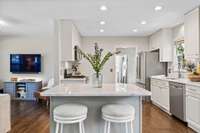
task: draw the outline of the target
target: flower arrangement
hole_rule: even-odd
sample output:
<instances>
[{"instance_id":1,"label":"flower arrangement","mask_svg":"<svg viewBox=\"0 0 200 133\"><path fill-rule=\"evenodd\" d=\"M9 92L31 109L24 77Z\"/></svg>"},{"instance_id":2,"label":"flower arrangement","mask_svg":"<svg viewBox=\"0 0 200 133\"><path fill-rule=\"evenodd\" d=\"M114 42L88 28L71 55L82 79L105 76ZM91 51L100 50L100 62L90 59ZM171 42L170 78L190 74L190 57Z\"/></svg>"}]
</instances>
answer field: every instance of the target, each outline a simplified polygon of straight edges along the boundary
<instances>
[{"instance_id":1,"label":"flower arrangement","mask_svg":"<svg viewBox=\"0 0 200 133\"><path fill-rule=\"evenodd\" d=\"M88 61L91 65L93 69L96 73L96 77L99 77L99 75L105 64L110 58L112 56L116 54L120 53L120 51L114 52L113 53L109 52L104 55L104 57L102 57L103 50L101 47L100 49L97 43L95 43L94 48L94 54L85 53L80 49L78 49L79 53L86 59L88 60Z\"/></svg>"}]
</instances>

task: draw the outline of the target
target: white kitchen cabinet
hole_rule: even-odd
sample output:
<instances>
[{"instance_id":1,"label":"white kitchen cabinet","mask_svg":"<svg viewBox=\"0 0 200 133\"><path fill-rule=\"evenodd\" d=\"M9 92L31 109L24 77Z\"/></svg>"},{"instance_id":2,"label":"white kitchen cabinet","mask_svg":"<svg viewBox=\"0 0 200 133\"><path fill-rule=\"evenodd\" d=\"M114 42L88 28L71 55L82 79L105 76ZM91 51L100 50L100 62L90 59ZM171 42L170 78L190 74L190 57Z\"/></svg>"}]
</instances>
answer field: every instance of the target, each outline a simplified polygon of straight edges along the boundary
<instances>
[{"instance_id":1,"label":"white kitchen cabinet","mask_svg":"<svg viewBox=\"0 0 200 133\"><path fill-rule=\"evenodd\" d=\"M167 81L155 79L151 78L151 90L152 94L151 98L152 102L163 109L164 111L169 112L169 82Z\"/></svg>"},{"instance_id":2,"label":"white kitchen cabinet","mask_svg":"<svg viewBox=\"0 0 200 133\"><path fill-rule=\"evenodd\" d=\"M159 49L159 35L157 34L152 34L154 35L150 36L150 41L149 39L150 43L149 41L150 50L154 50Z\"/></svg>"},{"instance_id":3,"label":"white kitchen cabinet","mask_svg":"<svg viewBox=\"0 0 200 133\"><path fill-rule=\"evenodd\" d=\"M156 104L160 104L160 99L159 101L160 93L160 88L154 85L151 86L152 97L151 95L151 100L155 102Z\"/></svg>"},{"instance_id":4,"label":"white kitchen cabinet","mask_svg":"<svg viewBox=\"0 0 200 133\"><path fill-rule=\"evenodd\" d=\"M168 28L167 29L163 29L151 35L149 40L149 44L150 50L152 50L159 49L160 61L161 62L171 62L172 60L173 55L173 51L172 46L173 46L172 33L172 29Z\"/></svg>"},{"instance_id":5,"label":"white kitchen cabinet","mask_svg":"<svg viewBox=\"0 0 200 133\"><path fill-rule=\"evenodd\" d=\"M186 88L186 119L188 123L189 127L190 127L195 130L195 131L200 132L200 87L190 86L187 85Z\"/></svg>"},{"instance_id":6,"label":"white kitchen cabinet","mask_svg":"<svg viewBox=\"0 0 200 133\"><path fill-rule=\"evenodd\" d=\"M160 103L161 103L163 108L167 109L169 112L169 87L160 87L160 97L161 95L160 99Z\"/></svg>"},{"instance_id":7,"label":"white kitchen cabinet","mask_svg":"<svg viewBox=\"0 0 200 133\"><path fill-rule=\"evenodd\" d=\"M185 15L184 22L184 27L185 43L185 55L186 59L190 59L199 55L200 49L200 9L198 8L195 9Z\"/></svg>"},{"instance_id":8,"label":"white kitchen cabinet","mask_svg":"<svg viewBox=\"0 0 200 133\"><path fill-rule=\"evenodd\" d=\"M69 61L74 60L74 47L75 45L80 46L81 42L81 38L79 33L74 24L71 20L57 20L56 24L57 30L59 50L59 55L60 61Z\"/></svg>"}]
</instances>

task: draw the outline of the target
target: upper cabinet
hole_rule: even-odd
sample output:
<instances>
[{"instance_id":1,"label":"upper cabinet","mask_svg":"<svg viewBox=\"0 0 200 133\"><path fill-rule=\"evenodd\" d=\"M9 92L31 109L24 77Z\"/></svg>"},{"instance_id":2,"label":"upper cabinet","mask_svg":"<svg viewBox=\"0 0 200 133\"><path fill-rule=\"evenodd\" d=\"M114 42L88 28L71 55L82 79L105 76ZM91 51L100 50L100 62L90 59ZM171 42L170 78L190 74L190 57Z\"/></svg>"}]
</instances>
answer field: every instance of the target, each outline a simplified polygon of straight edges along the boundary
<instances>
[{"instance_id":1,"label":"upper cabinet","mask_svg":"<svg viewBox=\"0 0 200 133\"><path fill-rule=\"evenodd\" d=\"M59 49L59 57L61 61L73 61L74 59L74 47L75 45L80 46L81 44L81 38L79 33L76 27L72 21L70 20L57 20L56 24L57 30L58 41Z\"/></svg>"},{"instance_id":2,"label":"upper cabinet","mask_svg":"<svg viewBox=\"0 0 200 133\"><path fill-rule=\"evenodd\" d=\"M151 35L149 40L149 44L150 50L154 50L159 49L160 61L161 62L172 62L173 52L172 48L173 44L172 33L172 29L168 28L167 29L163 29Z\"/></svg>"},{"instance_id":3,"label":"upper cabinet","mask_svg":"<svg viewBox=\"0 0 200 133\"><path fill-rule=\"evenodd\" d=\"M150 39L149 42L150 40L149 45L150 43L149 47L150 45L150 50L154 50L159 49L159 34L155 34L157 33L154 34L150 36Z\"/></svg>"},{"instance_id":4,"label":"upper cabinet","mask_svg":"<svg viewBox=\"0 0 200 133\"><path fill-rule=\"evenodd\" d=\"M200 50L200 38L199 40L200 36L200 9L198 8L195 9L185 15L184 24L185 30L184 28L185 34L184 32L185 36L185 55L186 59L191 58L198 56L199 56Z\"/></svg>"}]
</instances>

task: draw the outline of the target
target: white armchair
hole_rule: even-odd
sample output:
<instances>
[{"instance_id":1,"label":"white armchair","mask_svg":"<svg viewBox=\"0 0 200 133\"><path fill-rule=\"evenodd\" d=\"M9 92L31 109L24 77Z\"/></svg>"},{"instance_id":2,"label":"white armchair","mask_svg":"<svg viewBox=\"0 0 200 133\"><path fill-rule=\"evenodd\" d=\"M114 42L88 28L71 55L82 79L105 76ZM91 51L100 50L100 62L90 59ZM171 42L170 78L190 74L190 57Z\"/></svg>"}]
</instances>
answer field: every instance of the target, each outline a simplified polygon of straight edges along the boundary
<instances>
[{"instance_id":1,"label":"white armchair","mask_svg":"<svg viewBox=\"0 0 200 133\"><path fill-rule=\"evenodd\" d=\"M0 94L0 133L6 133L11 130L11 104L10 106L11 102L10 97L8 94Z\"/></svg>"}]
</instances>

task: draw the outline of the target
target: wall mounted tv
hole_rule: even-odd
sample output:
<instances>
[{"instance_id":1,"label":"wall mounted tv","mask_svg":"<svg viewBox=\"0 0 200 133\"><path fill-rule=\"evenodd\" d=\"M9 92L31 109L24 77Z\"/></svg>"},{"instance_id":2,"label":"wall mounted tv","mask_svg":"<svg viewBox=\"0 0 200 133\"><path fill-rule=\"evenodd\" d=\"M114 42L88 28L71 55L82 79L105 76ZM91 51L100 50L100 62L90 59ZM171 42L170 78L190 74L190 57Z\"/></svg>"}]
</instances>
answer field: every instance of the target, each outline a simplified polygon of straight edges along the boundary
<instances>
[{"instance_id":1,"label":"wall mounted tv","mask_svg":"<svg viewBox=\"0 0 200 133\"><path fill-rule=\"evenodd\" d=\"M15 73L37 73L41 72L41 55L39 54L10 54L10 72Z\"/></svg>"}]
</instances>

